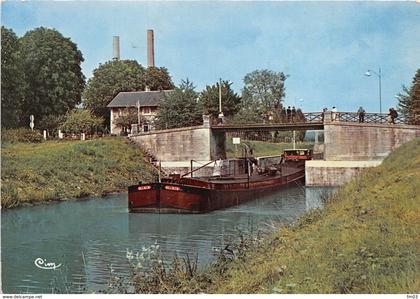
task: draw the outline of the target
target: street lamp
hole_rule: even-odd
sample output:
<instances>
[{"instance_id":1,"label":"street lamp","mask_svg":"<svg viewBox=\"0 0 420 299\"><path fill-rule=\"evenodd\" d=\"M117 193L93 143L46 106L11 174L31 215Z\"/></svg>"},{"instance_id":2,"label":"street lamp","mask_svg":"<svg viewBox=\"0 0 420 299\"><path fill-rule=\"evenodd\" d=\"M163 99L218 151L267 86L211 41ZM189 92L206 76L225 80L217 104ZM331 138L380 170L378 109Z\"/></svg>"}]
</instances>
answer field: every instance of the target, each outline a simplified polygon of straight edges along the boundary
<instances>
[{"instance_id":1,"label":"street lamp","mask_svg":"<svg viewBox=\"0 0 420 299\"><path fill-rule=\"evenodd\" d=\"M138 126L138 131L140 127L141 119L140 113L141 109L140 103L138 100L136 104L137 110Z\"/></svg>"},{"instance_id":2,"label":"street lamp","mask_svg":"<svg viewBox=\"0 0 420 299\"><path fill-rule=\"evenodd\" d=\"M222 106L222 102L221 89L222 81L220 77L219 80L219 117L221 118L223 117Z\"/></svg>"},{"instance_id":3,"label":"street lamp","mask_svg":"<svg viewBox=\"0 0 420 299\"><path fill-rule=\"evenodd\" d=\"M224 117L222 109L222 80L223 79L219 78L219 120L220 118L223 123L223 117ZM233 83L231 81L227 81L228 86L229 85Z\"/></svg>"},{"instance_id":4,"label":"street lamp","mask_svg":"<svg viewBox=\"0 0 420 299\"><path fill-rule=\"evenodd\" d=\"M379 66L379 70L380 71L376 72L372 70L368 70L365 74L365 76L369 77L373 74L377 76L379 80L379 96L380 110L380 114L382 113L382 109L381 96L381 69Z\"/></svg>"},{"instance_id":5,"label":"street lamp","mask_svg":"<svg viewBox=\"0 0 420 299\"><path fill-rule=\"evenodd\" d=\"M302 105L302 104L304 100L301 98L298 100L300 102L297 104L301 105ZM297 110L298 105L297 107L296 101L296 97L294 100L294 105Z\"/></svg>"}]
</instances>

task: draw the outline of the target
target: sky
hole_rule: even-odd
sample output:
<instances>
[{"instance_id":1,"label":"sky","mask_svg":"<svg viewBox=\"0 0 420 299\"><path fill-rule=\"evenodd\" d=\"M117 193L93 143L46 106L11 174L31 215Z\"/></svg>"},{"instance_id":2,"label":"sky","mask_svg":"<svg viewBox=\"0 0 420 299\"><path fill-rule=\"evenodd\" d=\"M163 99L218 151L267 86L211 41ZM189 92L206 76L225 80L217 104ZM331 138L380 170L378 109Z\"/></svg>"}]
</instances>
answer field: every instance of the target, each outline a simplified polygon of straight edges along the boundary
<instances>
[{"instance_id":1,"label":"sky","mask_svg":"<svg viewBox=\"0 0 420 299\"><path fill-rule=\"evenodd\" d=\"M176 85L187 78L195 84L198 92L221 79L232 81L234 90L240 94L243 87L243 76L257 69L266 69L287 74L285 104L300 107L306 112L319 111L324 107L336 106L339 111L356 111L360 105L368 112L379 112L379 81L377 76L368 77L364 75L368 69L378 72L380 66L382 75L382 112L397 104L396 95L402 91L402 85L410 86L415 72L420 66L420 4L415 2L362 2L343 2L219 1L213 2L201 1L187 2L168 1L164 2L120 1L6 1L1 4L1 23L15 32L18 36L22 36L28 31L41 26L56 29L77 44L85 60L81 66L86 77L90 78L94 69L112 58L112 36L120 36L121 59L135 59L145 66L147 62L146 30L153 29L155 40L155 63L168 69Z\"/></svg>"}]
</instances>

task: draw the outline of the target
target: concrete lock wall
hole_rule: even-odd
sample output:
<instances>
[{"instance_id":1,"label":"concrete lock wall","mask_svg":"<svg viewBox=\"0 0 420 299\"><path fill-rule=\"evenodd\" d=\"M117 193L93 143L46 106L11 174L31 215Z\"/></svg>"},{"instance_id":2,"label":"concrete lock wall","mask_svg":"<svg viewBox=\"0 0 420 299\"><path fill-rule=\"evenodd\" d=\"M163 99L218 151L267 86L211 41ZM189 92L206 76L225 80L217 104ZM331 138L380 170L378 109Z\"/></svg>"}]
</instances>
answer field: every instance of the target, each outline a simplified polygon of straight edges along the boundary
<instances>
[{"instance_id":1,"label":"concrete lock wall","mask_svg":"<svg viewBox=\"0 0 420 299\"><path fill-rule=\"evenodd\" d=\"M416 126L385 124L370 124L346 123L339 122L335 123L328 123L324 124L324 136L325 144L324 159L328 161L359 161L382 160L398 147L403 144L415 138L420 136L420 127Z\"/></svg>"},{"instance_id":2,"label":"concrete lock wall","mask_svg":"<svg viewBox=\"0 0 420 299\"><path fill-rule=\"evenodd\" d=\"M193 164L194 174L193 172L193 177L199 177L217 175L241 174L245 174L245 164L244 160L234 159L228 159L224 160L212 161L194 161ZM191 172L191 161L174 161L170 162L162 162L161 165L165 172L169 174L177 174L186 175L187 177L191 177L190 170Z\"/></svg>"},{"instance_id":3,"label":"concrete lock wall","mask_svg":"<svg viewBox=\"0 0 420 299\"><path fill-rule=\"evenodd\" d=\"M305 166L305 184L308 186L340 186L351 180L353 178L369 167L374 167L380 165L381 161L333 161L313 160L311 161L306 161Z\"/></svg>"},{"instance_id":4,"label":"concrete lock wall","mask_svg":"<svg viewBox=\"0 0 420 299\"><path fill-rule=\"evenodd\" d=\"M319 160L307 161L305 165L306 186L341 186L359 174L367 168L378 166L382 161L386 157L399 146L415 138L420 136L420 126L385 124L371 124L345 123L341 122L333 123L329 122L324 124L324 160Z\"/></svg>"},{"instance_id":5,"label":"concrete lock wall","mask_svg":"<svg viewBox=\"0 0 420 299\"><path fill-rule=\"evenodd\" d=\"M226 159L226 136L225 132L219 132L211 131L210 134L210 151L212 159L213 160L222 159Z\"/></svg>"},{"instance_id":6,"label":"concrete lock wall","mask_svg":"<svg viewBox=\"0 0 420 299\"><path fill-rule=\"evenodd\" d=\"M209 127L201 126L191 127L163 130L131 135L130 139L137 143L140 147L148 151L155 156L158 161L191 161L189 160L205 161L214 160L220 157L225 158L225 150L224 134L213 134Z\"/></svg>"}]
</instances>

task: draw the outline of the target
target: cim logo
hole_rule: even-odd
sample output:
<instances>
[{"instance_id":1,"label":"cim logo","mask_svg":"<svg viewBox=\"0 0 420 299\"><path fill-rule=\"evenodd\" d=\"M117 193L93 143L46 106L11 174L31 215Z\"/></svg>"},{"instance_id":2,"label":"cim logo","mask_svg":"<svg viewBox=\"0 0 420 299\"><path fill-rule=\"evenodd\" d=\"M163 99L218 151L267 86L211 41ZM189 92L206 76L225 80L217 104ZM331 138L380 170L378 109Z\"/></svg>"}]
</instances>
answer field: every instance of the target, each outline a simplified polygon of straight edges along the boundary
<instances>
[{"instance_id":1,"label":"cim logo","mask_svg":"<svg viewBox=\"0 0 420 299\"><path fill-rule=\"evenodd\" d=\"M46 259L38 258L34 261L35 266L41 269L48 270L54 270L60 267L62 265L60 264L57 265L53 262L47 262Z\"/></svg>"}]
</instances>

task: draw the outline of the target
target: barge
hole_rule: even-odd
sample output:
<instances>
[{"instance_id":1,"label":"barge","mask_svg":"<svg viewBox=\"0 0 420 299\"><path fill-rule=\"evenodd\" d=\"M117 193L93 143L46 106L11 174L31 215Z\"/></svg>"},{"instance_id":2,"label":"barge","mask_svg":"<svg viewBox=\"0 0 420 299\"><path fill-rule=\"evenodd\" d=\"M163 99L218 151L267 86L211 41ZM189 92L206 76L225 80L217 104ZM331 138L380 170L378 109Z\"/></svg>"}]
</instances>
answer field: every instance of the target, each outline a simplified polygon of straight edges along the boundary
<instances>
[{"instance_id":1,"label":"barge","mask_svg":"<svg viewBox=\"0 0 420 299\"><path fill-rule=\"evenodd\" d=\"M303 184L305 172L305 160L311 159L311 151L306 149L295 149L291 150L285 150L281 157L280 163L270 165L261 169L257 164L257 158L243 158L243 173L231 175L217 175L201 177L172 176L162 179L158 182L146 184L142 183L128 187L128 206L129 212L136 213L203 213L235 206L254 199L260 196L272 193L291 183ZM191 175L195 170L191 170L187 175ZM213 163L217 166L217 161Z\"/></svg>"}]
</instances>

